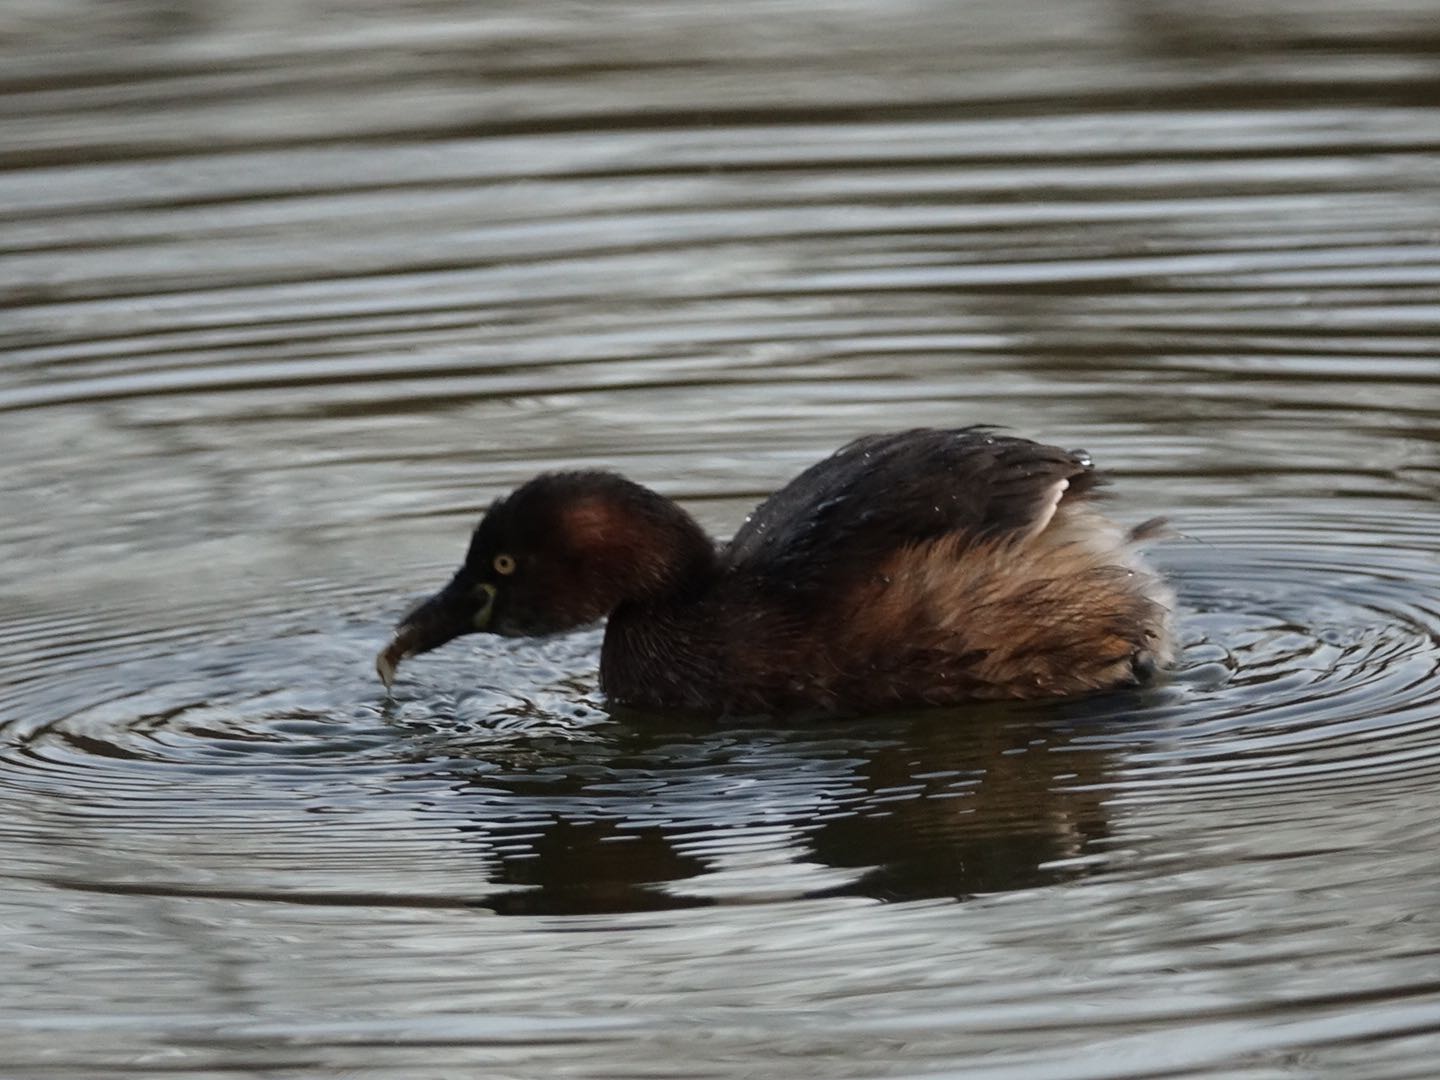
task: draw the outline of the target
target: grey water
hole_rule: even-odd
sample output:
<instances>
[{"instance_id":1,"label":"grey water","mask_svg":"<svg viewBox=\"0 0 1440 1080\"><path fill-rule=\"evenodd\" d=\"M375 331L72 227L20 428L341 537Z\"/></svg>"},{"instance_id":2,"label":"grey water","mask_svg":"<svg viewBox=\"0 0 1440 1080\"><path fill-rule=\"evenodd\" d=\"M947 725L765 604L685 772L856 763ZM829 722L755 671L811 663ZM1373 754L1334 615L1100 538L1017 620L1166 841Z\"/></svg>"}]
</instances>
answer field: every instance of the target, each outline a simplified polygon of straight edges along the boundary
<instances>
[{"instance_id":1,"label":"grey water","mask_svg":"<svg viewBox=\"0 0 1440 1080\"><path fill-rule=\"evenodd\" d=\"M521 3L11 0L0 18L0 1078L813 1078L1434 1077L1440 1057L1440 458L1440 11L1431 0L1171 0ZM450 570L487 502L540 469L606 465L677 498L722 536L767 492L854 435L923 424L990 423L1089 452L1114 480L1110 512L1128 522L1165 514L1175 530L1153 553L1178 590L1183 648L1175 670L1153 688L1086 699L817 722L724 724L613 708L596 688L597 631L531 643L470 638L410 663L388 701L371 664L395 617Z\"/></svg>"}]
</instances>

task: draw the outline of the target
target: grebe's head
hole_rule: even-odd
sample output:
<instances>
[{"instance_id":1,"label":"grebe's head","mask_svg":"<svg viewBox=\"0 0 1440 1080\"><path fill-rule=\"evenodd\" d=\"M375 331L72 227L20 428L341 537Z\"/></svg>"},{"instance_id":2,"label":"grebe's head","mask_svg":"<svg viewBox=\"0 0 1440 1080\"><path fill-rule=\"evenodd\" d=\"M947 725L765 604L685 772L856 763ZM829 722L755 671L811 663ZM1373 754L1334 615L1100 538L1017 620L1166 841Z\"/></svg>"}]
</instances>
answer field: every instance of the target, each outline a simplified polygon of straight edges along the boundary
<instances>
[{"instance_id":1,"label":"grebe's head","mask_svg":"<svg viewBox=\"0 0 1440 1080\"><path fill-rule=\"evenodd\" d=\"M607 471L543 474L493 504L475 529L463 564L443 589L414 608L396 627L391 642L376 658L379 677L389 686L401 661L468 633L487 632L509 636L542 635L571 629L601 619L625 601L640 601L682 588L714 562L714 548L697 523L671 500Z\"/></svg>"}]
</instances>

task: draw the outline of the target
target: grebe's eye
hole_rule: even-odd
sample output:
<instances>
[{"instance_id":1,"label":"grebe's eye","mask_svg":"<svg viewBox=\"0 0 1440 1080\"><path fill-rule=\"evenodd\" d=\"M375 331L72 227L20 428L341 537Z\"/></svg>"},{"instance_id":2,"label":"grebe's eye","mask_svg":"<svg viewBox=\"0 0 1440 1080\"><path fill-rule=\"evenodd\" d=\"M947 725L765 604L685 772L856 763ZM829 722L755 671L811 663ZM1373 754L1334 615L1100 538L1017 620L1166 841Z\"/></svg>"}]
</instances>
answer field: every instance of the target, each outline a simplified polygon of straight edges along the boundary
<instances>
[{"instance_id":1,"label":"grebe's eye","mask_svg":"<svg viewBox=\"0 0 1440 1080\"><path fill-rule=\"evenodd\" d=\"M495 556L493 563L494 568L496 572L502 575L509 575L513 573L517 566L515 558L508 554L502 553Z\"/></svg>"}]
</instances>

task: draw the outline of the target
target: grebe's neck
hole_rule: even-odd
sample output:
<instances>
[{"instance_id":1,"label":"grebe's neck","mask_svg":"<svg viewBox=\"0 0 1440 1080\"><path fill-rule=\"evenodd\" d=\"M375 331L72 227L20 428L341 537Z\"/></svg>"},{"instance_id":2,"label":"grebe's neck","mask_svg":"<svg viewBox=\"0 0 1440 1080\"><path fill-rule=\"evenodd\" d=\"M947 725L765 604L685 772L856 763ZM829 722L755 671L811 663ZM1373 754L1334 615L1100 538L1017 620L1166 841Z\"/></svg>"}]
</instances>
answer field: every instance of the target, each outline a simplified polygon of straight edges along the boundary
<instances>
[{"instance_id":1,"label":"grebe's neck","mask_svg":"<svg viewBox=\"0 0 1440 1080\"><path fill-rule=\"evenodd\" d=\"M617 702L650 707L703 708L707 698L713 695L717 679L723 679L722 646L723 633L711 605L705 602L718 572L712 562L708 572L685 578L666 594L620 604L608 618L601 652L600 685L606 695Z\"/></svg>"}]
</instances>

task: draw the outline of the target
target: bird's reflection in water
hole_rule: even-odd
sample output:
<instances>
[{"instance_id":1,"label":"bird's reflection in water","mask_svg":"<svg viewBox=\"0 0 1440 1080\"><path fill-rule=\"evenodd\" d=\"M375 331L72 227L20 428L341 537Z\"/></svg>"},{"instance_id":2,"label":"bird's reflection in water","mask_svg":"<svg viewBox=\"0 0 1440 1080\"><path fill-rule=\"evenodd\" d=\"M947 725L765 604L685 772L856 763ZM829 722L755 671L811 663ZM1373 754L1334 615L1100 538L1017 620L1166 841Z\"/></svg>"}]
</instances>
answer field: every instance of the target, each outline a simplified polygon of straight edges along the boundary
<instances>
[{"instance_id":1,"label":"bird's reflection in water","mask_svg":"<svg viewBox=\"0 0 1440 1080\"><path fill-rule=\"evenodd\" d=\"M449 747L430 738L424 757L453 776L456 798L437 808L478 850L476 904L507 914L594 914L818 896L862 896L888 901L966 897L1042 886L1093 872L1109 833L1106 816L1107 750L1075 737L1104 711L1084 704L980 707L847 722L744 729L618 713L614 723L588 729L583 739L505 733L504 740L466 738Z\"/></svg>"}]
</instances>

